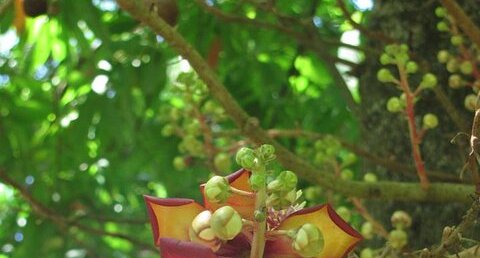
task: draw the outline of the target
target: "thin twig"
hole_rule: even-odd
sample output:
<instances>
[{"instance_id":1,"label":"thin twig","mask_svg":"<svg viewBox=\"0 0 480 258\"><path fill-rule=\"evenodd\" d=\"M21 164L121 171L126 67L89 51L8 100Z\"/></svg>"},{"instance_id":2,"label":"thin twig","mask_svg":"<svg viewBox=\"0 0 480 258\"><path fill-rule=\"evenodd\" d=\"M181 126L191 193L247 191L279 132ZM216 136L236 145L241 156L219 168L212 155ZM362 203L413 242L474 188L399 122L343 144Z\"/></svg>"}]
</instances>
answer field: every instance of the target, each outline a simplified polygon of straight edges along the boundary
<instances>
[{"instance_id":1,"label":"thin twig","mask_svg":"<svg viewBox=\"0 0 480 258\"><path fill-rule=\"evenodd\" d=\"M467 15L464 11L458 4L455 0L441 0L442 5L446 8L449 14L452 15L456 22L462 30L479 49L480 47L480 30L475 24Z\"/></svg>"}]
</instances>

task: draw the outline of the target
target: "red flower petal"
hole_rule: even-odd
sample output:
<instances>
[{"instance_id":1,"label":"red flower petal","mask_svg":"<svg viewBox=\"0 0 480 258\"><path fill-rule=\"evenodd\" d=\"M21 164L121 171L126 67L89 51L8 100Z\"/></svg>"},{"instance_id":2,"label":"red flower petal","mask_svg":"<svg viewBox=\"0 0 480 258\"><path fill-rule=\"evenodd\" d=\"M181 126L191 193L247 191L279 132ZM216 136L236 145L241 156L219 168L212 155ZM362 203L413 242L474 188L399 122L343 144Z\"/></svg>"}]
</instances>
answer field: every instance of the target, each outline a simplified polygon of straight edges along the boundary
<instances>
[{"instance_id":1,"label":"red flower petal","mask_svg":"<svg viewBox=\"0 0 480 258\"><path fill-rule=\"evenodd\" d=\"M209 247L198 244L193 242L183 241L175 239L169 238L160 238L159 242L161 257L164 258L218 258Z\"/></svg>"},{"instance_id":2,"label":"red flower petal","mask_svg":"<svg viewBox=\"0 0 480 258\"><path fill-rule=\"evenodd\" d=\"M252 220L255 204L255 199L250 197L237 195L238 194L232 194L224 204L219 204L211 203L204 197L205 207L210 210L214 211L219 208L226 205L232 206L243 218ZM244 191L252 192L248 180L250 176L250 172L244 169L241 169L226 177L229 182L231 186ZM204 188L205 184L201 184L200 189L203 195L204 193Z\"/></svg>"},{"instance_id":3,"label":"red flower petal","mask_svg":"<svg viewBox=\"0 0 480 258\"><path fill-rule=\"evenodd\" d=\"M157 198L149 196L144 196L149 215L154 237L154 241L157 246L160 244L160 238L171 238L179 240L189 240L188 231L191 223L197 214L204 210L202 206L190 199L168 198Z\"/></svg>"},{"instance_id":4,"label":"red flower petal","mask_svg":"<svg viewBox=\"0 0 480 258\"><path fill-rule=\"evenodd\" d=\"M300 210L292 214L282 222L279 228L285 230L296 229L306 223L311 223L316 225L320 229L324 236L325 244L323 251L317 258L332 258L345 257L363 237L343 220L333 209L330 205L326 204L327 205L318 206ZM289 244L283 239L279 239L283 241L283 245ZM282 243L269 243L275 246Z\"/></svg>"}]
</instances>

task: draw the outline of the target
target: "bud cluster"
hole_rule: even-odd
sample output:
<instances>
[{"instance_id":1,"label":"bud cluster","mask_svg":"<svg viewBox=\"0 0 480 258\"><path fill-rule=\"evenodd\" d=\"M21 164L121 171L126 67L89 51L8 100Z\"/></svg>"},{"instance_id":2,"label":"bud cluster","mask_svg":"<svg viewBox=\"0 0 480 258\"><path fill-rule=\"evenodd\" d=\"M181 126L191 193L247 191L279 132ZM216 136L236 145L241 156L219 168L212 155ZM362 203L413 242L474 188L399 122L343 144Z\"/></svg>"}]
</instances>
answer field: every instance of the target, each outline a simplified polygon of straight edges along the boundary
<instances>
[{"instance_id":1,"label":"bud cluster","mask_svg":"<svg viewBox=\"0 0 480 258\"><path fill-rule=\"evenodd\" d=\"M272 180L267 184L267 188L268 196L266 200L267 207L272 207L277 210L279 210L287 208L294 204L300 196L301 196L302 192L296 190L297 182L298 180L296 175L291 171L282 171L276 178Z\"/></svg>"},{"instance_id":2,"label":"bud cluster","mask_svg":"<svg viewBox=\"0 0 480 258\"><path fill-rule=\"evenodd\" d=\"M389 245L394 249L400 250L405 247L408 243L408 235L405 230L406 230L412 225L412 220L409 214L404 211L398 210L400 211L395 211L392 215L391 220L392 226L393 224L394 229L389 233L388 238Z\"/></svg>"}]
</instances>

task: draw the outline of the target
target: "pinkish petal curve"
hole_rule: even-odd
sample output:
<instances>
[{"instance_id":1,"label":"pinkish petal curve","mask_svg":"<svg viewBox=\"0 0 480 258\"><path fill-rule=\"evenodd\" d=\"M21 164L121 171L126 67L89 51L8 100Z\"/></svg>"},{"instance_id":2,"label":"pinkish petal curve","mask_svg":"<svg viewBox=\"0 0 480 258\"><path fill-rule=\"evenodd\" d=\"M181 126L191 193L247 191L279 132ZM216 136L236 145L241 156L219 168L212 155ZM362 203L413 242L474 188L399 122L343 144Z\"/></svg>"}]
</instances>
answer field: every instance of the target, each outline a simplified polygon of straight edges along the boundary
<instances>
[{"instance_id":1,"label":"pinkish petal curve","mask_svg":"<svg viewBox=\"0 0 480 258\"><path fill-rule=\"evenodd\" d=\"M183 241L177 239L167 238L160 238L159 242L161 257L164 258L218 258L209 247L198 244L193 242Z\"/></svg>"}]
</instances>

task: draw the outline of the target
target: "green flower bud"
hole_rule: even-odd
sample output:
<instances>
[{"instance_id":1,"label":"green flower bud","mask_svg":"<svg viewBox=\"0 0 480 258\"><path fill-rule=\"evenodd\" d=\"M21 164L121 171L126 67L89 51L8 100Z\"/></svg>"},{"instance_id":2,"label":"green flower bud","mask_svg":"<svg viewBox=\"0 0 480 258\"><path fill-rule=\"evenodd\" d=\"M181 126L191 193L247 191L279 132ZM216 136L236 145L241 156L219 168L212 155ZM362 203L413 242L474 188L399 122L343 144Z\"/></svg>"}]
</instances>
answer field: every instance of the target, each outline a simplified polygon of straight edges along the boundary
<instances>
[{"instance_id":1,"label":"green flower bud","mask_svg":"<svg viewBox=\"0 0 480 258\"><path fill-rule=\"evenodd\" d=\"M427 113L423 118L423 127L427 129L432 129L438 126L438 120L437 116L431 113Z\"/></svg>"},{"instance_id":2,"label":"green flower bud","mask_svg":"<svg viewBox=\"0 0 480 258\"><path fill-rule=\"evenodd\" d=\"M167 137L171 136L173 135L175 131L175 127L173 125L169 124L168 124L163 127L161 132L162 136Z\"/></svg>"},{"instance_id":3,"label":"green flower bud","mask_svg":"<svg viewBox=\"0 0 480 258\"><path fill-rule=\"evenodd\" d=\"M319 199L322 195L323 191L321 187L315 186L311 186L304 189L304 195L306 200L311 201L315 201Z\"/></svg>"},{"instance_id":4,"label":"green flower bud","mask_svg":"<svg viewBox=\"0 0 480 258\"><path fill-rule=\"evenodd\" d=\"M321 140L317 140L314 142L314 146L315 150L319 151L324 149L325 143Z\"/></svg>"},{"instance_id":5,"label":"green flower bud","mask_svg":"<svg viewBox=\"0 0 480 258\"><path fill-rule=\"evenodd\" d=\"M250 177L249 179L250 187L253 189L251 190L257 191L265 187L266 181L266 175L264 174L253 173Z\"/></svg>"},{"instance_id":6,"label":"green flower bud","mask_svg":"<svg viewBox=\"0 0 480 258\"><path fill-rule=\"evenodd\" d=\"M441 7L437 7L435 10L435 15L440 18L441 18L445 17L447 13L445 8Z\"/></svg>"},{"instance_id":7,"label":"green flower bud","mask_svg":"<svg viewBox=\"0 0 480 258\"><path fill-rule=\"evenodd\" d=\"M386 45L384 50L385 52L386 53L393 56L394 55L396 55L400 50L399 45L395 44L389 44L391 45Z\"/></svg>"},{"instance_id":8,"label":"green flower bud","mask_svg":"<svg viewBox=\"0 0 480 258\"><path fill-rule=\"evenodd\" d=\"M257 159L253 150L249 148L244 147L239 150L238 151L236 155L236 160L237 164L248 170L252 170L256 167L258 163L258 159Z\"/></svg>"},{"instance_id":9,"label":"green flower bud","mask_svg":"<svg viewBox=\"0 0 480 258\"><path fill-rule=\"evenodd\" d=\"M465 61L463 61L460 65L460 69L461 73L465 74L466 75L472 74L473 70L473 66L471 62L467 60Z\"/></svg>"},{"instance_id":10,"label":"green flower bud","mask_svg":"<svg viewBox=\"0 0 480 258\"><path fill-rule=\"evenodd\" d=\"M373 250L369 248L367 248L363 249L360 253L360 258L373 258L375 257L374 252Z\"/></svg>"},{"instance_id":11,"label":"green flower bud","mask_svg":"<svg viewBox=\"0 0 480 258\"><path fill-rule=\"evenodd\" d=\"M446 22L442 21L440 22L438 22L436 26L437 30L443 32L449 31L449 28Z\"/></svg>"},{"instance_id":12,"label":"green flower bud","mask_svg":"<svg viewBox=\"0 0 480 258\"><path fill-rule=\"evenodd\" d=\"M214 158L214 165L217 170L221 172L230 171L231 165L231 160L229 155L225 153L218 153Z\"/></svg>"},{"instance_id":13,"label":"green flower bud","mask_svg":"<svg viewBox=\"0 0 480 258\"><path fill-rule=\"evenodd\" d=\"M416 73L418 70L418 66L416 62L410 61L406 63L406 69L407 73Z\"/></svg>"},{"instance_id":14,"label":"green flower bud","mask_svg":"<svg viewBox=\"0 0 480 258\"><path fill-rule=\"evenodd\" d=\"M204 190L205 196L207 200L213 203L224 203L230 196L231 195L229 182L226 178L219 176L215 176L211 178L210 179L206 184Z\"/></svg>"},{"instance_id":15,"label":"green flower bud","mask_svg":"<svg viewBox=\"0 0 480 258\"><path fill-rule=\"evenodd\" d=\"M380 57L380 63L383 65L393 64L394 63L394 59L389 55L384 53Z\"/></svg>"},{"instance_id":16,"label":"green flower bud","mask_svg":"<svg viewBox=\"0 0 480 258\"><path fill-rule=\"evenodd\" d=\"M185 126L185 129L187 133L194 135L198 135L200 132L200 122L199 124L198 120L192 120L189 124Z\"/></svg>"},{"instance_id":17,"label":"green flower bud","mask_svg":"<svg viewBox=\"0 0 480 258\"><path fill-rule=\"evenodd\" d=\"M437 55L437 60L441 63L447 63L449 59L450 55L448 51L446 50L440 50Z\"/></svg>"},{"instance_id":18,"label":"green flower bud","mask_svg":"<svg viewBox=\"0 0 480 258\"><path fill-rule=\"evenodd\" d=\"M408 241L408 236L406 232L400 229L395 229L389 233L388 240L389 243L392 248L400 250L401 249L407 245Z\"/></svg>"},{"instance_id":19,"label":"green flower bud","mask_svg":"<svg viewBox=\"0 0 480 258\"><path fill-rule=\"evenodd\" d=\"M361 227L361 232L362 236L366 239L372 239L374 236L374 231L373 224L367 221L368 222L363 223Z\"/></svg>"},{"instance_id":20,"label":"green flower bud","mask_svg":"<svg viewBox=\"0 0 480 258\"><path fill-rule=\"evenodd\" d=\"M206 210L196 216L192 222L189 231L189 236L191 241L209 246L213 251L217 251L220 247L221 243L220 238L219 240L212 229L211 230L210 222L212 214L210 211Z\"/></svg>"},{"instance_id":21,"label":"green flower bud","mask_svg":"<svg viewBox=\"0 0 480 258\"><path fill-rule=\"evenodd\" d=\"M393 226L397 229L403 229L408 228L411 226L412 222L412 220L409 214L404 211L398 210L393 213L391 217L391 222Z\"/></svg>"},{"instance_id":22,"label":"green flower bud","mask_svg":"<svg viewBox=\"0 0 480 258\"><path fill-rule=\"evenodd\" d=\"M465 108L470 111L474 111L476 110L477 96L474 94L470 94L465 97L464 104Z\"/></svg>"},{"instance_id":23,"label":"green flower bud","mask_svg":"<svg viewBox=\"0 0 480 258\"><path fill-rule=\"evenodd\" d=\"M395 78L389 70L385 68L381 68L377 73L377 79L381 82L387 83L390 82L394 82L396 80Z\"/></svg>"},{"instance_id":24,"label":"green flower bud","mask_svg":"<svg viewBox=\"0 0 480 258\"><path fill-rule=\"evenodd\" d=\"M254 217L255 221L260 222L261 222L265 221L266 217L266 216L265 212L257 210L255 210L254 215Z\"/></svg>"},{"instance_id":25,"label":"green flower bud","mask_svg":"<svg viewBox=\"0 0 480 258\"><path fill-rule=\"evenodd\" d=\"M388 100L387 105L387 110L390 112L394 113L402 111L403 107L402 103L398 97L392 97Z\"/></svg>"},{"instance_id":26,"label":"green flower bud","mask_svg":"<svg viewBox=\"0 0 480 258\"><path fill-rule=\"evenodd\" d=\"M461 46L459 45L463 44L463 37L459 35L454 35L453 37L452 35L450 42L451 40L452 45L457 46Z\"/></svg>"},{"instance_id":27,"label":"green flower bud","mask_svg":"<svg viewBox=\"0 0 480 258\"><path fill-rule=\"evenodd\" d=\"M366 182L374 183L378 181L377 176L373 173L369 172L364 175L363 180Z\"/></svg>"},{"instance_id":28,"label":"green flower bud","mask_svg":"<svg viewBox=\"0 0 480 258\"><path fill-rule=\"evenodd\" d=\"M459 66L458 61L454 58L450 58L447 63L446 67L449 72L452 73L456 72L459 68Z\"/></svg>"},{"instance_id":29,"label":"green flower bud","mask_svg":"<svg viewBox=\"0 0 480 258\"><path fill-rule=\"evenodd\" d=\"M260 155L264 161L269 161L274 159L275 157L275 150L274 146L268 144L264 144L259 147L258 151Z\"/></svg>"},{"instance_id":30,"label":"green flower bud","mask_svg":"<svg viewBox=\"0 0 480 258\"><path fill-rule=\"evenodd\" d=\"M322 232L318 228L318 227L313 224L307 223L300 227L293 238L292 247L301 257L317 257L322 251L324 247L324 240Z\"/></svg>"},{"instance_id":31,"label":"green flower bud","mask_svg":"<svg viewBox=\"0 0 480 258\"><path fill-rule=\"evenodd\" d=\"M288 192L276 192L269 194L266 200L266 205L267 207L271 207L277 210L281 210L286 208L292 205L297 199L301 193L302 192L298 192L294 189Z\"/></svg>"},{"instance_id":32,"label":"green flower bud","mask_svg":"<svg viewBox=\"0 0 480 258\"><path fill-rule=\"evenodd\" d=\"M185 163L185 158L182 156L178 156L173 159L173 165L176 170L180 171L184 170L187 166L186 161Z\"/></svg>"},{"instance_id":33,"label":"green flower bud","mask_svg":"<svg viewBox=\"0 0 480 258\"><path fill-rule=\"evenodd\" d=\"M353 180L354 176L354 172L352 170L348 169L343 169L341 172L341 178L344 180Z\"/></svg>"},{"instance_id":34,"label":"green flower bud","mask_svg":"<svg viewBox=\"0 0 480 258\"><path fill-rule=\"evenodd\" d=\"M449 81L448 83L450 88L457 89L462 87L466 84L465 83L461 77L461 76L457 74L453 74L449 76Z\"/></svg>"},{"instance_id":35,"label":"green flower bud","mask_svg":"<svg viewBox=\"0 0 480 258\"><path fill-rule=\"evenodd\" d=\"M230 206L223 206L215 211L211 217L210 222L211 228L214 232L217 237L223 240L231 240L241 232L243 224L242 223L242 219L238 212Z\"/></svg>"},{"instance_id":36,"label":"green flower bud","mask_svg":"<svg viewBox=\"0 0 480 258\"><path fill-rule=\"evenodd\" d=\"M434 88L437 84L437 80L436 76L431 73L426 73L423 77L421 83L420 82L420 87L425 88Z\"/></svg>"},{"instance_id":37,"label":"green flower bud","mask_svg":"<svg viewBox=\"0 0 480 258\"><path fill-rule=\"evenodd\" d=\"M341 206L336 209L337 214L344 220L347 222L349 222L351 218L351 210L344 206Z\"/></svg>"},{"instance_id":38,"label":"green flower bud","mask_svg":"<svg viewBox=\"0 0 480 258\"><path fill-rule=\"evenodd\" d=\"M357 161L357 156L353 153L350 152L342 156L342 166L345 167L349 166L353 164Z\"/></svg>"},{"instance_id":39,"label":"green flower bud","mask_svg":"<svg viewBox=\"0 0 480 258\"><path fill-rule=\"evenodd\" d=\"M278 176L276 180L279 180L283 185L283 189L281 190L288 191L292 189L295 189L298 181L296 174L291 171L282 171Z\"/></svg>"},{"instance_id":40,"label":"green flower bud","mask_svg":"<svg viewBox=\"0 0 480 258\"><path fill-rule=\"evenodd\" d=\"M408 53L409 49L408 45L406 44L400 44L400 53Z\"/></svg>"}]
</instances>

